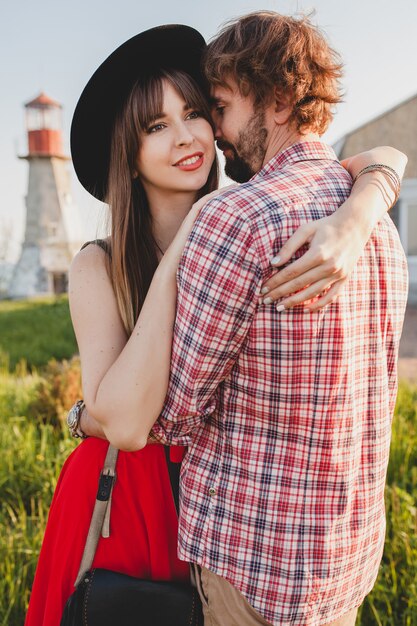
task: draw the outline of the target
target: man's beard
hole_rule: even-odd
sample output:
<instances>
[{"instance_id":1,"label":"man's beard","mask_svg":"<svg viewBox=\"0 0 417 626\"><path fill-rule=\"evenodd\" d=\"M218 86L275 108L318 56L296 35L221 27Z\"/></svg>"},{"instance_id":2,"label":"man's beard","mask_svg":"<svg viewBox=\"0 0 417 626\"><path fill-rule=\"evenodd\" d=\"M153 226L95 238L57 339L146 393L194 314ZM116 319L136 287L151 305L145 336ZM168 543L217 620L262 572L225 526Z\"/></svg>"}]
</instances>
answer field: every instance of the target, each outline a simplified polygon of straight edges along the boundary
<instances>
[{"instance_id":1,"label":"man's beard","mask_svg":"<svg viewBox=\"0 0 417 626\"><path fill-rule=\"evenodd\" d=\"M232 157L225 157L225 172L227 176L238 183L242 183L246 182L261 169L264 159L266 151L267 130L264 126L265 120L265 116L263 111L253 114L245 129L240 131L235 145L223 140L218 140L217 145L219 149L223 150L227 149L233 153Z\"/></svg>"}]
</instances>

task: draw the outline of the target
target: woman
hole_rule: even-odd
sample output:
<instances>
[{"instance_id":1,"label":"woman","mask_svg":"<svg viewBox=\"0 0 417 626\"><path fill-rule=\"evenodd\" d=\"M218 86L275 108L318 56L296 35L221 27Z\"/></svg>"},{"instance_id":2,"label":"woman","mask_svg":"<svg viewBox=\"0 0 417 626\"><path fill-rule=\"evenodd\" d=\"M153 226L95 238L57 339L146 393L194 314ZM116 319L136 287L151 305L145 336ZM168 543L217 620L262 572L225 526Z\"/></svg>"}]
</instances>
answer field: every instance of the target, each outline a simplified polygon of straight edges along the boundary
<instances>
[{"instance_id":1,"label":"woman","mask_svg":"<svg viewBox=\"0 0 417 626\"><path fill-rule=\"evenodd\" d=\"M152 423L161 410L168 385L172 331L175 316L176 272L184 244L205 199L200 198L217 186L217 171L211 118L203 92L205 86L198 61L205 44L201 36L189 27L175 26L149 30L124 43L100 67L89 82L78 103L72 127L72 149L75 168L82 184L94 195L109 202L112 216L112 238L96 245L88 245L76 256L70 271L70 306L81 357L84 395L87 411L83 412L82 430L116 440L122 423L127 440L130 428L142 415ZM187 580L189 567L176 558L177 519L162 445L154 443L136 452L119 452L116 483L112 498L110 538L100 539L93 565L144 578ZM25 626L57 626L76 578L96 496L97 482L107 449L106 440L91 436L75 449L65 464L54 495ZM180 462L182 451L173 447L170 456ZM142 445L132 441L132 451Z\"/></svg>"}]
</instances>

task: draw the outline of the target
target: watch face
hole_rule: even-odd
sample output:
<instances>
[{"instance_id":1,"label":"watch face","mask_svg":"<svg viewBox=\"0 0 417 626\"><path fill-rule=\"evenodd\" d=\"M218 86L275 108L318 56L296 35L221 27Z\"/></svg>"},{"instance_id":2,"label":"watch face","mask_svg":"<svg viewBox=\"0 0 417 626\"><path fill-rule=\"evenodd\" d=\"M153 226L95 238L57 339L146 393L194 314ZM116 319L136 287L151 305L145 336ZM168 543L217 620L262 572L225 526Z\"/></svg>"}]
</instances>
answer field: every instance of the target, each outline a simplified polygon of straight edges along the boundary
<instances>
[{"instance_id":1,"label":"watch face","mask_svg":"<svg viewBox=\"0 0 417 626\"><path fill-rule=\"evenodd\" d=\"M70 428L74 426L76 424L77 420L77 416L78 412L76 407L72 407L69 412L67 418L67 424Z\"/></svg>"}]
</instances>

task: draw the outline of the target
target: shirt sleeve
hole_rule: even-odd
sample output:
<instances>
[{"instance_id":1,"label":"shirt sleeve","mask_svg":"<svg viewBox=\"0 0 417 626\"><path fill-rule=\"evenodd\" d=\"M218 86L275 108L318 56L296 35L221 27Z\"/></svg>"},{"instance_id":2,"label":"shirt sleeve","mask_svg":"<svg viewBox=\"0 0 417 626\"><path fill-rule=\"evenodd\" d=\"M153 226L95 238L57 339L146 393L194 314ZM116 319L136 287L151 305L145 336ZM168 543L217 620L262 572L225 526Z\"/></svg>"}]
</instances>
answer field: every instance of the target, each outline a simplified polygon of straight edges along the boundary
<instances>
[{"instance_id":1,"label":"shirt sleeve","mask_svg":"<svg viewBox=\"0 0 417 626\"><path fill-rule=\"evenodd\" d=\"M203 208L184 249L177 276L178 288L177 311L174 333L169 387L163 410L152 430L152 435L162 443L189 445L192 431L211 415L216 407L216 391L232 369L249 329L258 303L262 273L253 242L253 237L249 226L236 205L231 206L223 200L215 198Z\"/></svg>"}]
</instances>

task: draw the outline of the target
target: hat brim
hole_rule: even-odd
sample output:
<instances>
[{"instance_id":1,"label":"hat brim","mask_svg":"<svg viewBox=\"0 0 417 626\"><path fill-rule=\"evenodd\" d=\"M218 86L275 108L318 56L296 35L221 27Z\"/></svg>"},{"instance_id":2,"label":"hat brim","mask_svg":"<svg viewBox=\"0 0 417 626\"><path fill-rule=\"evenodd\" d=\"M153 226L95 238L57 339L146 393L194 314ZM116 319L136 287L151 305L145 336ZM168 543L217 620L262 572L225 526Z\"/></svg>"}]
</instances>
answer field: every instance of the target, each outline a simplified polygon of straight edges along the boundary
<instances>
[{"instance_id":1,"label":"hat brim","mask_svg":"<svg viewBox=\"0 0 417 626\"><path fill-rule=\"evenodd\" d=\"M73 163L77 176L83 187L99 200L105 200L106 196L112 130L115 118L134 83L144 76L160 69L181 69L190 75L205 90L206 84L201 67L201 58L206 45L204 38L198 31L188 26L175 24L156 27L138 34L121 45L103 62L90 79L82 93L75 109L71 127L71 152Z\"/></svg>"}]
</instances>

